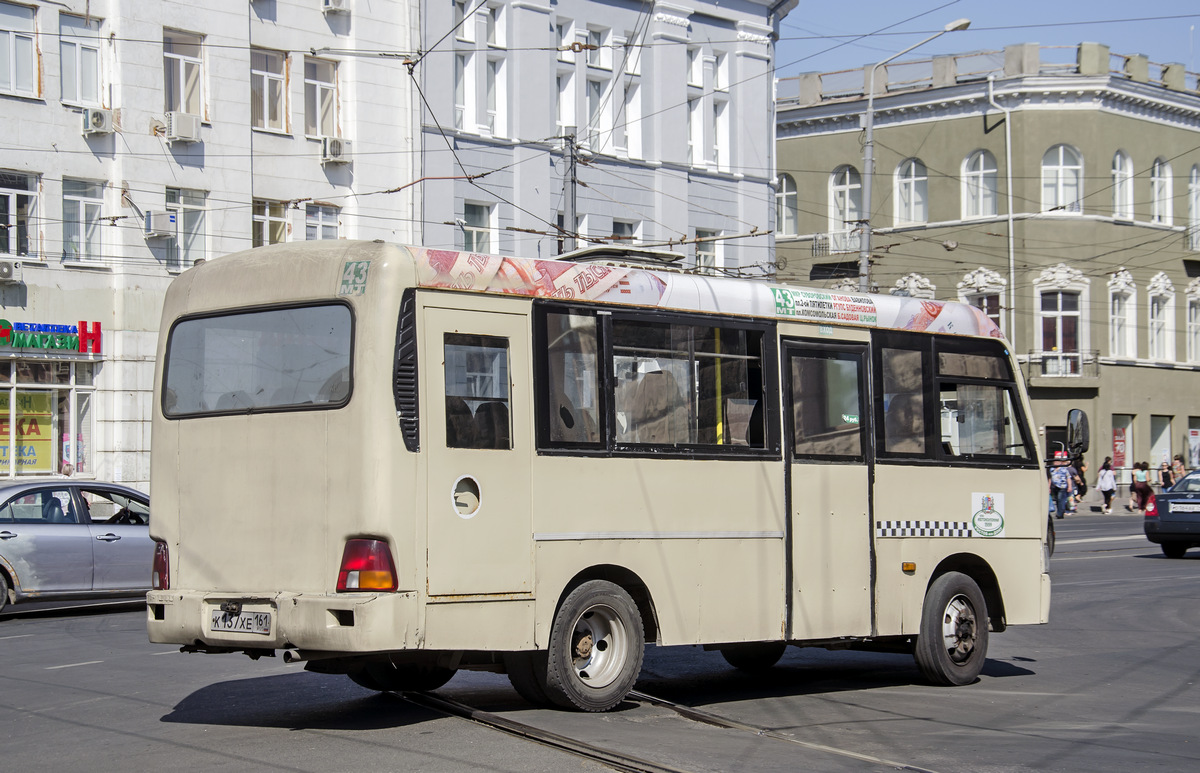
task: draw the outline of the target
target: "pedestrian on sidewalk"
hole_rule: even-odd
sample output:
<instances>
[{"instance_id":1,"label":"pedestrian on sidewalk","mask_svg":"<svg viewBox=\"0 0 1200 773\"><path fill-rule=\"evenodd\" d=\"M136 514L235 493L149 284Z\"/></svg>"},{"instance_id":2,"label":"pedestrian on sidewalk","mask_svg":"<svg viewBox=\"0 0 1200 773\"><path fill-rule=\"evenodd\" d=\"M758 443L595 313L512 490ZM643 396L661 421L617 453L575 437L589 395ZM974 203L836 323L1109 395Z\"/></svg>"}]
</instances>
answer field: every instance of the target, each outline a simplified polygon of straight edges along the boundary
<instances>
[{"instance_id":1,"label":"pedestrian on sidewalk","mask_svg":"<svg viewBox=\"0 0 1200 773\"><path fill-rule=\"evenodd\" d=\"M1126 507L1127 510L1136 510L1143 512L1152 492L1149 482L1149 465L1145 461L1134 463L1132 473L1133 480L1130 491L1130 500Z\"/></svg>"},{"instance_id":2,"label":"pedestrian on sidewalk","mask_svg":"<svg viewBox=\"0 0 1200 773\"><path fill-rule=\"evenodd\" d=\"M1115 474L1112 468L1111 457L1106 457L1097 477L1097 488L1103 496L1104 500L1103 512L1106 514L1111 514L1111 507L1116 488Z\"/></svg>"},{"instance_id":3,"label":"pedestrian on sidewalk","mask_svg":"<svg viewBox=\"0 0 1200 773\"><path fill-rule=\"evenodd\" d=\"M1050 473L1050 490L1055 509L1055 516L1058 520L1064 518L1068 508L1068 504L1072 491L1072 480L1068 469L1070 462L1065 452L1060 451L1055 453L1054 465Z\"/></svg>"}]
</instances>

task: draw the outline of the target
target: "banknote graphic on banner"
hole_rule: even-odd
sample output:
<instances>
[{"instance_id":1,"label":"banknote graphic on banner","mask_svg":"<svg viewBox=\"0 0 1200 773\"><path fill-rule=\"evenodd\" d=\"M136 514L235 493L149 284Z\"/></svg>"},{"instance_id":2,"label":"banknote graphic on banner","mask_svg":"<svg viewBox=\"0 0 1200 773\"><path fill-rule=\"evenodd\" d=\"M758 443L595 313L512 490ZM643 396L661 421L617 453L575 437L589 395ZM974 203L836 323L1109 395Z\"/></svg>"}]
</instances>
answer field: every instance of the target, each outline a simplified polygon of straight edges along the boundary
<instances>
[{"instance_id":1,"label":"banknote graphic on banner","mask_svg":"<svg viewBox=\"0 0 1200 773\"><path fill-rule=\"evenodd\" d=\"M425 286L577 300L604 300L643 305L656 305L661 300L667 283L653 273L636 269L560 261L497 256L448 250L423 249L417 253L417 265L420 284Z\"/></svg>"},{"instance_id":2,"label":"banknote graphic on banner","mask_svg":"<svg viewBox=\"0 0 1200 773\"><path fill-rule=\"evenodd\" d=\"M53 471L53 395L48 392L18 392L16 397L17 403L15 434L15 448L10 446L11 427L9 393L0 391L0 440L0 470L9 470L12 460L16 460L17 470L22 473L48 473Z\"/></svg>"}]
</instances>

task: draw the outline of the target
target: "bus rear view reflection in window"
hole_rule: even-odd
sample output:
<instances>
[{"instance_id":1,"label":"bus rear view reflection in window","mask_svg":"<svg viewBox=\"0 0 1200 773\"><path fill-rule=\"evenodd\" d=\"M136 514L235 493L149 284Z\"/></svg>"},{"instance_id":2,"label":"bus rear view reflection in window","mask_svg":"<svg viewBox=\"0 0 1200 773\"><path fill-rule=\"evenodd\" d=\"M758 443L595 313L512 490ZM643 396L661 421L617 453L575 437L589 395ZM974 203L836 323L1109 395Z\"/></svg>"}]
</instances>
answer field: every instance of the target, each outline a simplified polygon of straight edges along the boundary
<instances>
[{"instance_id":1,"label":"bus rear view reflection in window","mask_svg":"<svg viewBox=\"0 0 1200 773\"><path fill-rule=\"evenodd\" d=\"M175 418L222 413L241 413L290 409L339 407L348 401L351 387L352 315L348 305L334 304L269 309L222 315L186 318L175 325L168 341L163 382L162 407L165 416Z\"/></svg>"}]
</instances>

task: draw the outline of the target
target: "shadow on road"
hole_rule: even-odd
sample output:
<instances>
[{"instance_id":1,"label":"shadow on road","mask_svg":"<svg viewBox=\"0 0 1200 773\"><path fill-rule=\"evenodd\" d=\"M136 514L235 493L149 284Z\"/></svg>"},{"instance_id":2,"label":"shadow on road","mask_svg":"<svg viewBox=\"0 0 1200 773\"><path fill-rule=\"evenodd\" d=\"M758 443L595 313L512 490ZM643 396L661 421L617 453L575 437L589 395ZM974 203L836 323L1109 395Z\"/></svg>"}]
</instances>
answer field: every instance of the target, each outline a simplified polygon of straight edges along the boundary
<instances>
[{"instance_id":1,"label":"shadow on road","mask_svg":"<svg viewBox=\"0 0 1200 773\"><path fill-rule=\"evenodd\" d=\"M190 694L160 720L167 723L199 724L297 729L366 730L404 727L438 718L442 715L399 699L395 696L368 692L344 677L299 672L290 674L223 682L207 686Z\"/></svg>"}]
</instances>

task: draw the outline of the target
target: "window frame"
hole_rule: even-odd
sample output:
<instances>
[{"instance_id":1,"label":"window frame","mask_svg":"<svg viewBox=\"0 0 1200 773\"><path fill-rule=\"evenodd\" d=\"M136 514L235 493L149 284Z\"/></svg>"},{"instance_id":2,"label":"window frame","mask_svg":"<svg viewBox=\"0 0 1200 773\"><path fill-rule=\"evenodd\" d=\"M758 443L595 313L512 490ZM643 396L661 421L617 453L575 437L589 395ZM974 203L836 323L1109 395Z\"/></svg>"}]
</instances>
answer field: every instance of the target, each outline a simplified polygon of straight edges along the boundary
<instances>
[{"instance_id":1,"label":"window frame","mask_svg":"<svg viewBox=\"0 0 1200 773\"><path fill-rule=\"evenodd\" d=\"M783 341L783 366L785 370L785 387L781 397L785 412L785 442L788 448L787 454L791 463L815 461L825 463L855 465L870 464L874 458L873 428L874 420L870 397L872 391L870 365L871 347L866 342L849 340L836 342L789 338ZM786 411L794 410L795 398L793 392L795 385L791 367L793 359L797 358L855 362L859 397L859 449L857 454L801 453L796 450L796 430L794 418L786 416Z\"/></svg>"},{"instance_id":2,"label":"window frame","mask_svg":"<svg viewBox=\"0 0 1200 773\"><path fill-rule=\"evenodd\" d=\"M339 65L338 61L309 56L304 57L304 98L305 120L304 131L306 137L316 139L328 137L341 138L339 80ZM328 117L322 112L323 97L328 93L329 111ZM325 66L329 68L331 75L330 80L325 80L320 77ZM330 125L331 133L323 133L327 118ZM310 65L314 67L310 76Z\"/></svg>"},{"instance_id":3,"label":"window frame","mask_svg":"<svg viewBox=\"0 0 1200 773\"><path fill-rule=\"evenodd\" d=\"M1084 162L1082 154L1075 148L1065 143L1060 143L1050 147L1043 155L1041 165L1042 211L1049 214L1077 216L1082 214L1082 202L1084 195ZM1069 178L1074 175L1075 197L1069 201L1065 199L1071 186ZM1047 198L1047 186L1049 182L1053 187L1052 197ZM1048 162L1052 152L1056 152L1056 157Z\"/></svg>"},{"instance_id":4,"label":"window frame","mask_svg":"<svg viewBox=\"0 0 1200 773\"><path fill-rule=\"evenodd\" d=\"M60 99L65 104L92 107L102 107L105 103L103 88L104 61L101 49L100 20L93 19L89 20L64 13L59 15L60 41ZM95 71L90 78L86 78L83 51L91 51L95 58ZM71 69L73 73L74 94L67 94L68 49L75 50L70 56ZM84 81L90 82L95 92L94 99L83 96ZM94 34L89 37L85 32Z\"/></svg>"},{"instance_id":5,"label":"window frame","mask_svg":"<svg viewBox=\"0 0 1200 773\"><path fill-rule=\"evenodd\" d=\"M753 460L761 461L782 459L780 428L780 401L778 371L779 353L777 326L774 321L738 319L715 315L674 312L655 312L602 308L582 304L535 300L533 321L535 420L535 440L538 454L600 457ZM627 443L616 441L615 377L613 371L613 319L624 322L721 327L759 335L761 343L762 397L764 408L764 444L762 448L739 445L692 444L675 446ZM598 371L596 377L600 441L596 443L550 441L548 351L546 315L550 313L567 313L594 316L597 320Z\"/></svg>"},{"instance_id":6,"label":"window frame","mask_svg":"<svg viewBox=\"0 0 1200 773\"><path fill-rule=\"evenodd\" d=\"M342 232L340 219L341 215L341 208L332 205L315 203L306 204L305 215L305 241L332 240L342 238ZM310 229L316 227L316 238L309 237ZM333 230L333 236L324 235L331 226ZM328 222L332 217L332 223Z\"/></svg>"},{"instance_id":7,"label":"window frame","mask_svg":"<svg viewBox=\"0 0 1200 773\"><path fill-rule=\"evenodd\" d=\"M998 166L994 156L988 149L976 149L964 159L962 171L962 209L961 216L963 220L989 218L998 216Z\"/></svg>"},{"instance_id":8,"label":"window frame","mask_svg":"<svg viewBox=\"0 0 1200 773\"><path fill-rule=\"evenodd\" d=\"M829 178L829 187L828 224L830 235L831 251L842 252L848 251L850 238L855 228L849 224L861 221L863 209L863 186L861 173L851 164L841 164L832 171ZM845 239L845 244L840 244L834 249L835 235L839 242Z\"/></svg>"},{"instance_id":9,"label":"window frame","mask_svg":"<svg viewBox=\"0 0 1200 773\"><path fill-rule=\"evenodd\" d=\"M1135 173L1131 156L1121 148L1114 153L1112 165L1113 215L1114 220L1129 221L1134 221L1134 179Z\"/></svg>"},{"instance_id":10,"label":"window frame","mask_svg":"<svg viewBox=\"0 0 1200 773\"><path fill-rule=\"evenodd\" d=\"M164 91L164 109L169 112L179 112L200 117L202 121L206 119L206 103L205 36L197 33L168 28L163 29ZM198 56L167 50L176 43L184 45L195 45L199 50ZM195 104L191 104L188 92L189 68L195 68ZM177 79L171 79L172 67L171 62L175 62ZM172 101L173 87L177 90L177 100Z\"/></svg>"},{"instance_id":11,"label":"window frame","mask_svg":"<svg viewBox=\"0 0 1200 773\"><path fill-rule=\"evenodd\" d=\"M280 133L288 133L290 126L290 120L288 79L290 56L285 52L256 47L250 49L251 127L261 131ZM270 69L255 68L255 56L265 56L268 68L276 61L279 67L277 72ZM278 125L271 125L270 117L273 106L278 116ZM278 89L277 99L272 97L271 90L273 86ZM255 122L255 107L258 109L260 123ZM260 91L257 100L255 94L256 82Z\"/></svg>"},{"instance_id":12,"label":"window frame","mask_svg":"<svg viewBox=\"0 0 1200 773\"><path fill-rule=\"evenodd\" d=\"M926 165L918 158L913 157L902 160L894 172L894 225L898 227L928 224L929 212L928 185L928 171Z\"/></svg>"},{"instance_id":13,"label":"window frame","mask_svg":"<svg viewBox=\"0 0 1200 773\"><path fill-rule=\"evenodd\" d=\"M1173 173L1170 163L1158 156L1152 164L1150 176L1151 190L1151 223L1160 225L1169 226L1173 225Z\"/></svg>"},{"instance_id":14,"label":"window frame","mask_svg":"<svg viewBox=\"0 0 1200 773\"><path fill-rule=\"evenodd\" d=\"M463 241L462 251L489 254L496 252L498 247L495 243L496 231L496 208L495 204L473 201L463 201L463 223L460 227ZM482 225L468 220L468 207L477 208L482 211L485 217L486 223ZM480 244L480 238L486 239L486 243L481 249Z\"/></svg>"},{"instance_id":15,"label":"window frame","mask_svg":"<svg viewBox=\"0 0 1200 773\"><path fill-rule=\"evenodd\" d=\"M29 29L0 28L0 36L8 37L8 61L0 64L0 74L6 74L8 81L6 86L0 86L0 94L22 97L39 98L41 81L40 74L41 53L38 38L38 23L36 8L15 3L3 2L0 5L7 6L17 13L28 11ZM19 42L23 42L28 48L28 89L21 89L16 77L20 71L19 60L24 57Z\"/></svg>"},{"instance_id":16,"label":"window frame","mask_svg":"<svg viewBox=\"0 0 1200 773\"><path fill-rule=\"evenodd\" d=\"M37 211L40 185L38 175L14 170L0 170L0 175L25 178L28 188L24 190L4 186L0 176L0 198L6 201L4 212L0 213L0 236L8 245L8 249L0 249L0 254L8 258L40 261L42 259L38 250L38 218ZM21 198L27 199L23 221L20 213ZM22 221L24 226L25 251L21 252L20 245L22 234Z\"/></svg>"},{"instance_id":17,"label":"window frame","mask_svg":"<svg viewBox=\"0 0 1200 773\"><path fill-rule=\"evenodd\" d=\"M288 242L288 227L290 219L288 215L287 202L256 198L252 200L252 246L256 247ZM271 238L276 227L282 227L282 238L278 240ZM278 206L283 212L277 216L273 215L272 210Z\"/></svg>"},{"instance_id":18,"label":"window frame","mask_svg":"<svg viewBox=\"0 0 1200 773\"><path fill-rule=\"evenodd\" d=\"M172 187L167 187L165 195L165 210L178 213L175 236L167 240L167 254L168 270L175 272L181 271L195 264L196 259L208 259L208 244L207 191ZM193 255L195 248L183 240L190 237L193 241L197 237L201 240L199 256ZM196 229L189 229L189 222L197 225ZM194 202L197 194L201 201L200 205Z\"/></svg>"},{"instance_id":19,"label":"window frame","mask_svg":"<svg viewBox=\"0 0 1200 773\"><path fill-rule=\"evenodd\" d=\"M875 437L874 459L879 464L926 465L1015 469L1036 469L1039 464L1030 416L1026 414L1019 386L1020 373L1014 371L1007 343L999 340L875 329L871 339L871 358ZM1025 449L1023 456L988 454L954 454L947 451L941 439L941 398L943 387L949 385L998 387L1007 393L1016 423L1014 435ZM924 424L925 450L919 453L886 450L884 439L885 421L882 356L885 349L920 352L922 359L922 417ZM1005 371L1003 378L992 378L943 375L938 365L939 354L991 355L1002 364Z\"/></svg>"},{"instance_id":20,"label":"window frame","mask_svg":"<svg viewBox=\"0 0 1200 773\"><path fill-rule=\"evenodd\" d=\"M103 257L104 243L101 221L103 217L105 185L102 181L85 180L76 178L64 178L62 194L62 224L63 228L62 245L63 262L86 263L96 261ZM98 187L99 193L95 196L67 192L67 184L78 184ZM79 243L88 247L83 250L68 251L68 232L71 227L80 235ZM67 212L67 202L73 202L78 208L77 217L69 218ZM85 237L90 227L95 228L94 239Z\"/></svg>"},{"instance_id":21,"label":"window frame","mask_svg":"<svg viewBox=\"0 0 1200 773\"><path fill-rule=\"evenodd\" d=\"M776 205L776 225L777 233L781 236L798 236L799 226L798 188L794 177L788 173L782 173L779 177L778 188L775 193Z\"/></svg>"}]
</instances>

